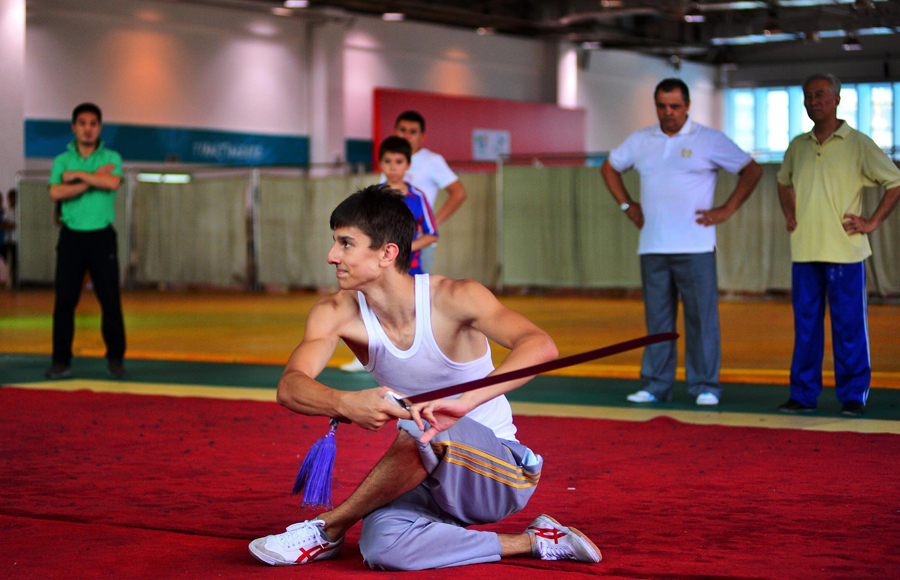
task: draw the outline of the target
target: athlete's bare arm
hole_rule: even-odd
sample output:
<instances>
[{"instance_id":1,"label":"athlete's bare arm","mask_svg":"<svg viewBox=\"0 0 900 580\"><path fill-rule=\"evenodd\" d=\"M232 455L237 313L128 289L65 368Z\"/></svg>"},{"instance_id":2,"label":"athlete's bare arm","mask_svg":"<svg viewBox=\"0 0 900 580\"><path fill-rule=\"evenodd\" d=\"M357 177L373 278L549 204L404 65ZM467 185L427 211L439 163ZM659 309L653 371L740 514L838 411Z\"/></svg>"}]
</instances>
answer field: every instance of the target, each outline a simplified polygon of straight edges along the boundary
<instances>
[{"instance_id":1,"label":"athlete's bare arm","mask_svg":"<svg viewBox=\"0 0 900 580\"><path fill-rule=\"evenodd\" d=\"M483 341L482 335L509 349L510 353L491 375L498 374L553 360L558 357L558 351L551 337L524 316L503 306L495 296L482 285L470 280L457 281L432 275L433 294L432 316L456 326L458 340L470 340ZM507 382L465 393L457 399L444 399L414 405L411 410L413 418L424 429L421 419L427 420L432 425L421 440L426 443L436 434L449 428L462 416L483 403L517 388L529 381L530 377ZM442 337L437 337L440 345Z\"/></svg>"},{"instance_id":2,"label":"athlete's bare arm","mask_svg":"<svg viewBox=\"0 0 900 580\"><path fill-rule=\"evenodd\" d=\"M384 397L389 389L382 387L355 392L338 391L315 380L328 363L340 340L344 338L355 317L359 317L359 306L347 292L340 292L322 299L313 307L308 316L303 340L292 354L278 384L277 402L298 414L327 416L348 420L366 429L377 430L393 419L410 417L408 412L387 402Z\"/></svg>"}]
</instances>

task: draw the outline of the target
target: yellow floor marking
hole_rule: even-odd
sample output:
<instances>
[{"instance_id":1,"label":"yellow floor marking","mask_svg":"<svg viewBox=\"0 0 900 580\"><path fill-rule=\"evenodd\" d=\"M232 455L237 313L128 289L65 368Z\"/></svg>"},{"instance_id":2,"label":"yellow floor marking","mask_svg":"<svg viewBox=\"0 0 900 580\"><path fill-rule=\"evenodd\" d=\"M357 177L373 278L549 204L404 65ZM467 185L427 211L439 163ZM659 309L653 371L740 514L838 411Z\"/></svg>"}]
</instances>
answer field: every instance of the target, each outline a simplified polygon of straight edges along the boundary
<instances>
[{"instance_id":1,"label":"yellow floor marking","mask_svg":"<svg viewBox=\"0 0 900 580\"><path fill-rule=\"evenodd\" d=\"M513 414L527 416L573 417L633 421L646 421L661 416L667 416L686 423L712 425L758 427L828 431L844 431L868 433L887 433L900 434L900 421L857 419L838 417L735 413L716 411L700 411L668 410L622 407L588 406L541 403L512 402ZM88 390L96 392L207 398L274 402L276 390L271 388L254 388L164 384L75 379L10 385L19 388L67 391Z\"/></svg>"},{"instance_id":2,"label":"yellow floor marking","mask_svg":"<svg viewBox=\"0 0 900 580\"><path fill-rule=\"evenodd\" d=\"M856 419L847 417L837 417L736 413L716 411L699 411L643 409L620 407L586 406L538 403L511 402L514 414L528 416L574 417L635 421L647 421L660 416L667 416L686 423L710 425L756 427L827 431L845 431L867 433L887 433L900 434L900 421Z\"/></svg>"},{"instance_id":3,"label":"yellow floor marking","mask_svg":"<svg viewBox=\"0 0 900 580\"><path fill-rule=\"evenodd\" d=\"M72 379L74 380L51 381L9 385L19 388L67 391L87 390L95 392L136 394L143 395L160 395L180 397L195 397L237 400L246 400L274 402L276 389L272 388L249 388L190 385L144 383L121 381L111 381Z\"/></svg>"}]
</instances>

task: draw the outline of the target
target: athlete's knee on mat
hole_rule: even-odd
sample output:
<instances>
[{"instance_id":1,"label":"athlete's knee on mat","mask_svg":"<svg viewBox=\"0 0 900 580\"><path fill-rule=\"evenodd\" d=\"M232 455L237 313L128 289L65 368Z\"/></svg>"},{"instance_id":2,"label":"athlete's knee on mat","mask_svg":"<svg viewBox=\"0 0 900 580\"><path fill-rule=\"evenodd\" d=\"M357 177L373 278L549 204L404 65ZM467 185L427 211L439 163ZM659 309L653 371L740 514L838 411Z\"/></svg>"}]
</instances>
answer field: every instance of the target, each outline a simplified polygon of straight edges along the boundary
<instances>
[{"instance_id":1,"label":"athlete's knee on mat","mask_svg":"<svg viewBox=\"0 0 900 580\"><path fill-rule=\"evenodd\" d=\"M374 518L370 516L365 519L359 543L360 550L365 563L373 570L405 571L423 569L416 565L417 560L415 556L418 551L410 544L415 536L415 528L420 528L417 521L395 516L382 515Z\"/></svg>"}]
</instances>

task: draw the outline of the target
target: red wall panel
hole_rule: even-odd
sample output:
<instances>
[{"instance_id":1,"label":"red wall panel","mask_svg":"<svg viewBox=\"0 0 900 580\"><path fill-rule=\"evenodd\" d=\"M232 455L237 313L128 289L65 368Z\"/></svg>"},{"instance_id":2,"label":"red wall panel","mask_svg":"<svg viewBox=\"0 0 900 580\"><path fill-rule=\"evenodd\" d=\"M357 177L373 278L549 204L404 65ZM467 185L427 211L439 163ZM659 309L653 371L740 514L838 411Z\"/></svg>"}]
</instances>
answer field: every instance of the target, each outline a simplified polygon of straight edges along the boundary
<instances>
[{"instance_id":1,"label":"red wall panel","mask_svg":"<svg viewBox=\"0 0 900 580\"><path fill-rule=\"evenodd\" d=\"M396 117L405 110L413 109L422 114L427 122L423 146L441 154L450 162L472 160L472 129L489 129L510 131L511 154L550 153L585 153L586 114L583 109L566 109L551 104L495 99L454 96L416 91L376 88L374 92L373 154L376 158L380 141L392 134ZM374 162L377 169L377 157Z\"/></svg>"}]
</instances>

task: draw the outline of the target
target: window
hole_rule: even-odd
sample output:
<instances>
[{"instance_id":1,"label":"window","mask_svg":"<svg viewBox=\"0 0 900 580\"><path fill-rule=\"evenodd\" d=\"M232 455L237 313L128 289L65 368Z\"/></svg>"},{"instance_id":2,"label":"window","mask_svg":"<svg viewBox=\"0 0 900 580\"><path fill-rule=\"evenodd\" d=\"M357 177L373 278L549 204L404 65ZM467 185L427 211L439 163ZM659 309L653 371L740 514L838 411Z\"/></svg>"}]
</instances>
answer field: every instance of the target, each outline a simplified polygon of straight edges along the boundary
<instances>
[{"instance_id":1,"label":"window","mask_svg":"<svg viewBox=\"0 0 900 580\"><path fill-rule=\"evenodd\" d=\"M753 91L747 90L736 90L731 93L730 121L731 129L730 136L737 145L746 151L753 151L755 147L755 97Z\"/></svg>"},{"instance_id":2,"label":"window","mask_svg":"<svg viewBox=\"0 0 900 580\"><path fill-rule=\"evenodd\" d=\"M837 110L837 117L846 121L852 128L859 129L858 116L858 112L859 106L857 88L854 86L845 86L841 88L840 94L841 100Z\"/></svg>"},{"instance_id":3,"label":"window","mask_svg":"<svg viewBox=\"0 0 900 580\"><path fill-rule=\"evenodd\" d=\"M778 151L782 152L786 150L791 136L789 136L789 102L787 90L769 90L767 96L767 145L766 149L769 151Z\"/></svg>"},{"instance_id":4,"label":"window","mask_svg":"<svg viewBox=\"0 0 900 580\"><path fill-rule=\"evenodd\" d=\"M888 86L873 86L871 91L872 105L871 132L871 137L879 147L886 149L892 148L894 144L893 135L892 119L893 115L893 92L892 87Z\"/></svg>"},{"instance_id":5,"label":"window","mask_svg":"<svg viewBox=\"0 0 900 580\"><path fill-rule=\"evenodd\" d=\"M749 89L726 89L726 132L738 146L754 155L759 161L780 161L792 138L813 128L813 123L808 117L803 105L802 88L798 86ZM838 118L845 120L849 125L868 135L894 159L900 158L900 83L859 83L843 85L841 91L841 101L838 108Z\"/></svg>"}]
</instances>

